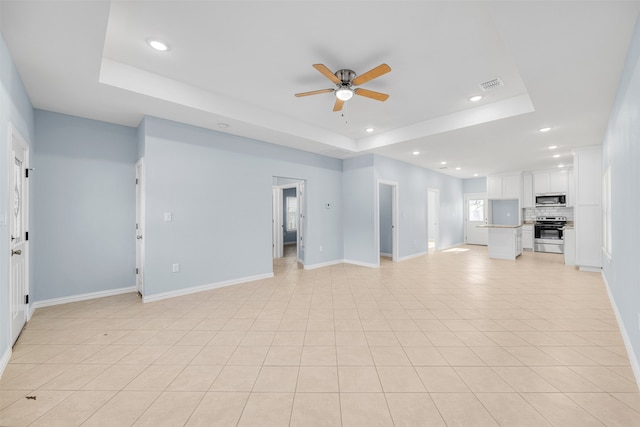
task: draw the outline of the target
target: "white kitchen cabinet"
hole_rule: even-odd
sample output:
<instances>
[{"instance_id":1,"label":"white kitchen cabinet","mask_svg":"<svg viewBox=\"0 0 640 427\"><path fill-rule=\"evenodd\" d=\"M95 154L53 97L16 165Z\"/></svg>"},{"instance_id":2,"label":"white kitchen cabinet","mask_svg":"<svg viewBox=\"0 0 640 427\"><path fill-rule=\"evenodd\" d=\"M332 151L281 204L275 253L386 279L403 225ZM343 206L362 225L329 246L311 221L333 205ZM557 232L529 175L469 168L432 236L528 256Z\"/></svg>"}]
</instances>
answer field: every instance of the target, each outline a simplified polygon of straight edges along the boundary
<instances>
[{"instance_id":1,"label":"white kitchen cabinet","mask_svg":"<svg viewBox=\"0 0 640 427\"><path fill-rule=\"evenodd\" d=\"M573 168L569 168L567 172L568 178L567 204L567 207L573 207L575 204L575 177L574 173Z\"/></svg>"},{"instance_id":2,"label":"white kitchen cabinet","mask_svg":"<svg viewBox=\"0 0 640 427\"><path fill-rule=\"evenodd\" d=\"M567 193L568 189L568 180L566 170L547 170L545 171L536 171L533 173L534 185L534 194L561 193Z\"/></svg>"},{"instance_id":3,"label":"white kitchen cabinet","mask_svg":"<svg viewBox=\"0 0 640 427\"><path fill-rule=\"evenodd\" d=\"M602 181L601 162L602 150L600 146L574 149L574 176L576 189L574 203L575 255L575 263L581 270L598 271L602 268L602 228L601 185Z\"/></svg>"},{"instance_id":4,"label":"white kitchen cabinet","mask_svg":"<svg viewBox=\"0 0 640 427\"><path fill-rule=\"evenodd\" d=\"M571 266L575 265L575 230L572 228L564 228L564 261L565 265Z\"/></svg>"},{"instance_id":5,"label":"white kitchen cabinet","mask_svg":"<svg viewBox=\"0 0 640 427\"><path fill-rule=\"evenodd\" d=\"M522 174L518 172L518 173L491 175L487 177L487 185L488 199L515 199L522 200Z\"/></svg>"},{"instance_id":6,"label":"white kitchen cabinet","mask_svg":"<svg viewBox=\"0 0 640 427\"><path fill-rule=\"evenodd\" d=\"M532 250L534 249L534 234L533 225L523 225L522 230L522 245L523 249Z\"/></svg>"},{"instance_id":7,"label":"white kitchen cabinet","mask_svg":"<svg viewBox=\"0 0 640 427\"><path fill-rule=\"evenodd\" d=\"M523 195L522 208L533 208L535 205L533 185L533 175L530 173L525 173L523 176Z\"/></svg>"}]
</instances>

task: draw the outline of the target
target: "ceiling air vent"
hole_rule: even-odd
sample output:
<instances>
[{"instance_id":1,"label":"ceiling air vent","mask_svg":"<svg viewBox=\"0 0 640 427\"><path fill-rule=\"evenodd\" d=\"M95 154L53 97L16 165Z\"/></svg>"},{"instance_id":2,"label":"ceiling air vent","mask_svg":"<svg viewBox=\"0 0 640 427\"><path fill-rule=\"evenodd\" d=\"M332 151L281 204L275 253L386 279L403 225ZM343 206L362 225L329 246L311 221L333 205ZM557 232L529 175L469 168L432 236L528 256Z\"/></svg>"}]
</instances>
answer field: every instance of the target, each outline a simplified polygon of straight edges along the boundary
<instances>
[{"instance_id":1,"label":"ceiling air vent","mask_svg":"<svg viewBox=\"0 0 640 427\"><path fill-rule=\"evenodd\" d=\"M496 78L485 81L479 84L479 87L484 91L489 91L505 85L504 84L503 81L498 77L496 77Z\"/></svg>"}]
</instances>

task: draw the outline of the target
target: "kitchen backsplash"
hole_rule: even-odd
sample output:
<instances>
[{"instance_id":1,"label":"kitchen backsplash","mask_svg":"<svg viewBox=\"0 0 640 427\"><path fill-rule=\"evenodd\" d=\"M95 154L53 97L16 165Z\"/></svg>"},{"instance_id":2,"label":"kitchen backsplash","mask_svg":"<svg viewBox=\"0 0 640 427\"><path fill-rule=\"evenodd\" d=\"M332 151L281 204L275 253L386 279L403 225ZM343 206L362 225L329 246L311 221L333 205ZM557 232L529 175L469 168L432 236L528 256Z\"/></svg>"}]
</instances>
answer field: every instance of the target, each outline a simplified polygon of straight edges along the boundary
<instances>
[{"instance_id":1,"label":"kitchen backsplash","mask_svg":"<svg viewBox=\"0 0 640 427\"><path fill-rule=\"evenodd\" d=\"M524 221L535 221L536 216L565 216L569 222L574 220L574 211L573 207L568 207L564 208L560 207L547 207L543 208L523 208L523 217Z\"/></svg>"}]
</instances>

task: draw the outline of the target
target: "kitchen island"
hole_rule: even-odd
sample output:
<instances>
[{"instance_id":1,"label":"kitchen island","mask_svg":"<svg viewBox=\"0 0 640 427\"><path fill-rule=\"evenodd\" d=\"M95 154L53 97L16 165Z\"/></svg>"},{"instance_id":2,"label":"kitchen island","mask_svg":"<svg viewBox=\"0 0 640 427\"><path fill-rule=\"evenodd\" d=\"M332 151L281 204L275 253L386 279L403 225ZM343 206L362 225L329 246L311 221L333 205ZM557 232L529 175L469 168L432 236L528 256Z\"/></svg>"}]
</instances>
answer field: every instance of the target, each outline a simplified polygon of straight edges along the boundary
<instances>
[{"instance_id":1,"label":"kitchen island","mask_svg":"<svg viewBox=\"0 0 640 427\"><path fill-rule=\"evenodd\" d=\"M514 260L522 254L522 225L509 225L487 224L477 226L488 229L488 249L490 258Z\"/></svg>"}]
</instances>

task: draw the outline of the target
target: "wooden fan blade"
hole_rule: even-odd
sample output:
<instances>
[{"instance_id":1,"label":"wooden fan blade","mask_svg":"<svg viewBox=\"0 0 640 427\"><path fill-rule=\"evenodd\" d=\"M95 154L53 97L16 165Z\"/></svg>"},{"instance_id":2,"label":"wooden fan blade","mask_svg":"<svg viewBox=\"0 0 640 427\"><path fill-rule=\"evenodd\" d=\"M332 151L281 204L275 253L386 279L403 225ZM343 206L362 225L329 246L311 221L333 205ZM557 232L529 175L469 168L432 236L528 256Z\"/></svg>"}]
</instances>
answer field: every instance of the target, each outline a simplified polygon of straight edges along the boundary
<instances>
[{"instance_id":1,"label":"wooden fan blade","mask_svg":"<svg viewBox=\"0 0 640 427\"><path fill-rule=\"evenodd\" d=\"M371 80L381 76L391 71L391 68L386 64L384 63L376 67L369 71L355 78L352 83L357 86L367 82Z\"/></svg>"},{"instance_id":2,"label":"wooden fan blade","mask_svg":"<svg viewBox=\"0 0 640 427\"><path fill-rule=\"evenodd\" d=\"M336 84L340 84L341 80L324 65L322 64L315 64L312 66L334 83Z\"/></svg>"},{"instance_id":3,"label":"wooden fan blade","mask_svg":"<svg viewBox=\"0 0 640 427\"><path fill-rule=\"evenodd\" d=\"M382 93L365 89L361 88L357 88L359 89L355 89L354 94L366 97L380 101L386 101L389 97L389 95L387 94Z\"/></svg>"},{"instance_id":4,"label":"wooden fan blade","mask_svg":"<svg viewBox=\"0 0 640 427\"><path fill-rule=\"evenodd\" d=\"M341 100L336 98L336 102L335 102L333 110L334 112L339 111L341 111L343 107L344 101Z\"/></svg>"},{"instance_id":5,"label":"wooden fan blade","mask_svg":"<svg viewBox=\"0 0 640 427\"><path fill-rule=\"evenodd\" d=\"M333 89L322 89L324 90L319 90L306 92L300 93L295 94L296 97L301 97L313 95L327 93L332 92L335 90Z\"/></svg>"}]
</instances>

